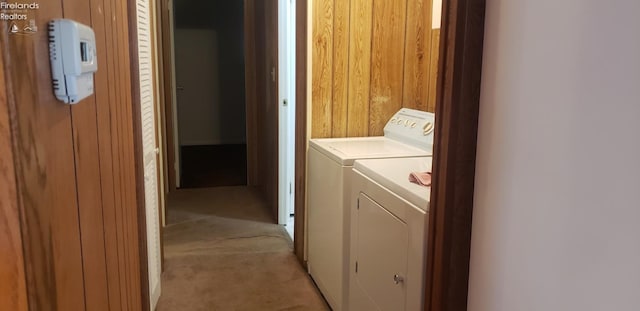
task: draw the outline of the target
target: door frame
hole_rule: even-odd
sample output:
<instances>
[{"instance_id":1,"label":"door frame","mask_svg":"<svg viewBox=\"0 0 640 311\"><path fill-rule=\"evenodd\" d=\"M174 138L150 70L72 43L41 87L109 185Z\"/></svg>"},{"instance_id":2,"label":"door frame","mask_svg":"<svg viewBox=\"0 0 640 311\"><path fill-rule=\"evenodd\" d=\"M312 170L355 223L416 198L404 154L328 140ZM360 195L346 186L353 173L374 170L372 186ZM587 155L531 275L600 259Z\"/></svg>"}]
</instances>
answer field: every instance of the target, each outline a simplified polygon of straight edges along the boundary
<instances>
[{"instance_id":1,"label":"door frame","mask_svg":"<svg viewBox=\"0 0 640 311\"><path fill-rule=\"evenodd\" d=\"M433 182L429 215L425 299L425 310L467 310L467 304L473 206L478 125L486 0L443 0L443 12L440 44L439 77L437 86L436 115L436 134L433 161Z\"/></svg>"},{"instance_id":2,"label":"door frame","mask_svg":"<svg viewBox=\"0 0 640 311\"><path fill-rule=\"evenodd\" d=\"M134 151L136 195L139 257L141 298L142 310L149 310L151 306L150 296L151 292L149 284L148 257L147 218L145 196L145 182L143 141L142 132L141 104L139 56L138 43L138 23L137 14L132 12L137 12L137 1L128 1L128 32L129 48L131 96L131 107L133 123L133 143Z\"/></svg>"},{"instance_id":3,"label":"door frame","mask_svg":"<svg viewBox=\"0 0 640 311\"><path fill-rule=\"evenodd\" d=\"M173 19L174 9L172 0L160 0L158 4L158 15L156 21L156 28L159 29L158 36L159 47L161 47L161 69L159 73L160 81L159 82L162 92L163 98L161 102L161 114L160 119L163 120L162 131L164 140L162 152L165 156L162 164L165 169L164 179L163 182L166 186L167 194L178 189L179 185L177 181L179 168L179 154L177 136L175 130L177 130L176 117L177 113L176 108L175 69L173 30ZM166 220L166 209L163 216Z\"/></svg>"},{"instance_id":4,"label":"door frame","mask_svg":"<svg viewBox=\"0 0 640 311\"><path fill-rule=\"evenodd\" d=\"M180 188L176 181L178 172L174 166L180 166L177 151L178 146L177 137L174 133L178 126L174 118L176 111L175 64L172 20L174 12L172 0L160 0L158 7L158 17L156 21L159 31L158 40L162 50L161 57L162 67L159 73L160 79L160 85L163 95L161 114L160 119L164 122L162 131L164 136L163 152L166 156L163 163L166 173L163 181L166 186L166 191L170 193ZM260 182L258 163L259 159L257 143L258 132L257 123L257 98L255 92L256 82L256 71L252 68L256 66L255 39L255 9L253 1L244 0L245 64L245 84L246 96L245 100L246 112L247 175L247 186L258 186ZM163 215L166 220L166 210Z\"/></svg>"},{"instance_id":5,"label":"door frame","mask_svg":"<svg viewBox=\"0 0 640 311\"><path fill-rule=\"evenodd\" d=\"M178 126L175 119L177 103L175 77L175 64L173 16L174 12L173 0L160 0L158 7L158 13L157 26L160 30L158 36L162 51L162 69L160 73L161 85L164 97L161 104L163 108L161 117L164 121L163 130L165 147L163 151L165 155L163 164L167 173L164 176L167 192L172 192L178 189L180 185L176 181L180 170L175 167L180 165L177 136L175 132ZM246 91L245 103L246 109L246 133L247 155L247 185L256 187L259 183L258 160L258 151L255 145L257 138L256 116L257 112L257 100L254 93ZM254 8L251 1L244 0L245 51L245 90L255 89L255 71L249 70L251 65L255 66L255 41L250 39L255 36Z\"/></svg>"},{"instance_id":6,"label":"door frame","mask_svg":"<svg viewBox=\"0 0 640 311\"><path fill-rule=\"evenodd\" d=\"M295 212L294 233L294 253L302 265L306 268L305 256L306 234L306 168L308 136L307 120L308 116L308 46L308 11L309 1L297 1L296 6L296 83L295 90L296 94L295 129L295 154L294 205Z\"/></svg>"},{"instance_id":7,"label":"door frame","mask_svg":"<svg viewBox=\"0 0 640 311\"><path fill-rule=\"evenodd\" d=\"M478 125L486 0L443 0L440 46L439 73L437 88L436 115L437 125L433 161L433 182L428 226L426 283L425 290L425 311L448 310L466 310L468 290L469 269ZM297 6L297 28L296 147L296 160L295 211L297 220L305 219L306 193L306 175L308 87L308 1L300 1ZM304 266L304 239L294 239L294 252ZM305 221L296 221L295 234L300 237L305 231Z\"/></svg>"},{"instance_id":8,"label":"door frame","mask_svg":"<svg viewBox=\"0 0 640 311\"><path fill-rule=\"evenodd\" d=\"M278 24L278 97L279 115L278 126L279 130L278 171L279 176L278 187L278 224L287 226L294 202L291 198L295 198L292 187L295 179L295 128L295 96L291 96L295 91L295 64L290 61L295 59L295 46L296 34L290 31L295 31L295 20L292 24L292 18L295 18L295 2L287 0L278 0L277 8Z\"/></svg>"},{"instance_id":9,"label":"door frame","mask_svg":"<svg viewBox=\"0 0 640 311\"><path fill-rule=\"evenodd\" d=\"M434 177L432 189L427 246L427 261L425 299L425 310L466 310L468 286L476 154L484 30L486 0L443 0L443 12L441 34L438 87L436 108L437 128L434 148L433 167ZM306 221L306 161L308 137L308 43L308 11L309 1L299 1L296 5L296 77L295 200L295 236L304 237ZM305 238L296 238L294 242L294 253L301 263L306 266L304 260ZM245 6L245 27L251 30L253 19L246 16L252 12ZM249 125L250 108L251 95L247 94L247 120ZM160 20L166 28L167 9ZM165 92L171 92L170 87L166 87L167 80L165 76ZM248 181L254 180L248 167ZM248 127L247 137L248 143L252 133ZM166 102L170 102L172 98L165 93ZM163 46L167 48L167 42L163 36ZM172 125L167 117L167 126ZM247 53L253 53L252 49L247 49ZM169 111L169 103L164 107ZM252 153L249 149L248 161ZM252 63L245 63L248 68ZM167 57L165 53L165 70ZM166 7L166 1L161 2ZM168 170L169 176L173 170Z\"/></svg>"}]
</instances>

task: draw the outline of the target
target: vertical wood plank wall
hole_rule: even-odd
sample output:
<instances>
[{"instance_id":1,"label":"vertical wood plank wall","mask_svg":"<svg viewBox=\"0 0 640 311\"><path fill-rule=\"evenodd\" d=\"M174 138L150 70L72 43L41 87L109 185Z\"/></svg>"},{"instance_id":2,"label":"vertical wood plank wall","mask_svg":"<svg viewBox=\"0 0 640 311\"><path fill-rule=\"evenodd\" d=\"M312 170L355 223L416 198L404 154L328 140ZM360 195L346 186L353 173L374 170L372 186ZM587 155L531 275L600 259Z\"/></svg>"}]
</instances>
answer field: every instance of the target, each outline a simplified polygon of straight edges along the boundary
<instances>
[{"instance_id":1,"label":"vertical wood plank wall","mask_svg":"<svg viewBox=\"0 0 640 311\"><path fill-rule=\"evenodd\" d=\"M0 55L0 188L0 248L1 252L0 259L0 299L2 303L1 310L28 311L23 246L23 240L20 228L20 215L15 170L13 146L12 145L13 139L11 134L9 109L7 98L4 63ZM0 32L9 31L4 27L0 26ZM2 41L0 45L5 46L6 42Z\"/></svg>"},{"instance_id":2,"label":"vertical wood plank wall","mask_svg":"<svg viewBox=\"0 0 640 311\"><path fill-rule=\"evenodd\" d=\"M13 144L16 181L24 250L29 310L81 310L85 308L83 271L78 210L77 187L75 176L74 153L70 107L59 102L53 97L46 30L48 21L63 16L61 0L42 2L36 16L36 23L40 31L30 36L10 36L4 23L0 33L3 61L6 69L5 78Z\"/></svg>"},{"instance_id":3,"label":"vertical wood plank wall","mask_svg":"<svg viewBox=\"0 0 640 311\"><path fill-rule=\"evenodd\" d=\"M141 310L144 305L142 299L137 207L133 121L129 43L128 6L121 0L49 0L39 2L40 8L34 14L39 31L32 35L10 35L4 22L0 24L0 83L0 109L8 110L9 120L3 119L5 110L0 112L0 139L8 132L10 136L0 144L2 155L13 155L11 165L4 156L0 165L0 180L2 184L0 212L12 211L5 219L11 223L0 230L9 230L13 235L11 241L22 241L23 245L10 255L19 259L24 254L24 266L11 266L14 274L6 277L3 269L1 286L10 281L15 284L15 294L10 297L8 308L15 310ZM96 35L98 62L98 71L95 75L95 94L72 107L54 99L51 83L47 31L47 22L57 18L70 18L93 27ZM9 174L10 165L15 168L15 174ZM22 236L16 236L16 225ZM5 153L5 148L12 148L12 152ZM5 241L0 239L4 251ZM3 173L14 176L12 180ZM28 306L24 306L26 294Z\"/></svg>"},{"instance_id":4,"label":"vertical wood plank wall","mask_svg":"<svg viewBox=\"0 0 640 311\"><path fill-rule=\"evenodd\" d=\"M101 180L98 135L97 112L97 94L86 99L80 104L71 106L71 116L73 132L73 143L76 162L76 175L78 191L78 206L80 221L81 242L83 259L83 269L85 284L85 298L86 308L98 310L108 305L107 276L105 259L106 255L104 231L103 212L101 208L89 208L102 206ZM85 0L63 0L63 14L65 18L72 19L84 24L91 25L91 11L90 2Z\"/></svg>"},{"instance_id":5,"label":"vertical wood plank wall","mask_svg":"<svg viewBox=\"0 0 640 311\"><path fill-rule=\"evenodd\" d=\"M312 138L333 137L374 136L383 134L383 128L390 117L402 107L435 112L435 90L437 75L439 29L432 29L432 0L314 0L312 6L312 109Z\"/></svg>"}]
</instances>

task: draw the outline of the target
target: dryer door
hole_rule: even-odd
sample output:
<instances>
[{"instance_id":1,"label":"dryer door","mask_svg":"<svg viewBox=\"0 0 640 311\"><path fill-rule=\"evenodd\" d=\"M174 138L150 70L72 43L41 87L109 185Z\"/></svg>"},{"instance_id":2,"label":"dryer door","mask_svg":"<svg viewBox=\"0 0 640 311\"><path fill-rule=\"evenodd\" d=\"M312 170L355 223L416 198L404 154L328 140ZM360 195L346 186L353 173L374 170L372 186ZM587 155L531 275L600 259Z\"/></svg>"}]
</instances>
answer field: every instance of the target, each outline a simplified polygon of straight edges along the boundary
<instances>
[{"instance_id":1,"label":"dryer door","mask_svg":"<svg viewBox=\"0 0 640 311\"><path fill-rule=\"evenodd\" d=\"M356 289L357 293L353 293L353 300L369 300L359 302L353 301L353 310L362 310L372 308L378 310L404 310L406 299L406 279L409 238L407 225L398 218L379 205L362 192L359 196L359 205L357 213L357 242L356 248L357 271L355 275Z\"/></svg>"}]
</instances>

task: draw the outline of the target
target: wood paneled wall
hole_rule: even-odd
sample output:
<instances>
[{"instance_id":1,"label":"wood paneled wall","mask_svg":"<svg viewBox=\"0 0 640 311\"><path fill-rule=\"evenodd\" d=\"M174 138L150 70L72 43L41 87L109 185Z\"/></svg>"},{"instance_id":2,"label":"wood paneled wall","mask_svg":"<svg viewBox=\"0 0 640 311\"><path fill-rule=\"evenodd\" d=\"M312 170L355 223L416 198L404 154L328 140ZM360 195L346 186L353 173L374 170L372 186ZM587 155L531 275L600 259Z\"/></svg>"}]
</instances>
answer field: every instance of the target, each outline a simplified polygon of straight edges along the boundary
<instances>
[{"instance_id":1,"label":"wood paneled wall","mask_svg":"<svg viewBox=\"0 0 640 311\"><path fill-rule=\"evenodd\" d=\"M382 135L384 126L390 117L402 107L435 112L435 92L437 76L439 29L432 29L432 0L313 0L312 12L312 137L345 137Z\"/></svg>"},{"instance_id":2,"label":"wood paneled wall","mask_svg":"<svg viewBox=\"0 0 640 311\"><path fill-rule=\"evenodd\" d=\"M5 78L4 62L0 55L0 251L0 299L2 303L1 310L28 311L23 246L23 241L20 224L20 216L18 191L16 183L14 156L12 145L12 138L7 93L7 86ZM0 26L0 31L8 31L5 27ZM2 41L0 45L5 46L6 42Z\"/></svg>"},{"instance_id":3,"label":"wood paneled wall","mask_svg":"<svg viewBox=\"0 0 640 311\"><path fill-rule=\"evenodd\" d=\"M137 179L135 173L134 126L129 47L129 9L124 1L113 0L50 0L39 2L41 8L33 13L39 31L32 35L10 35L4 22L0 25L1 79L0 109L7 110L9 119L0 117L0 135L9 134L10 138L0 144L3 156L10 140L11 158L2 158L2 173L8 173L4 166L14 169L13 180L2 177L1 212L19 210L20 224L16 214L8 214L8 228L13 235L11 241L20 241L15 231L16 225L20 229L24 256L24 274L21 282L21 265L15 266L15 274L5 281L14 281L15 290L28 297L28 310L140 310L144 307L138 230ZM95 28L99 68L95 76L95 94L73 106L63 104L53 97L48 50L47 23L55 18L70 18ZM9 309L22 310L22 295L18 292L10 303ZM19 259L21 251L11 255Z\"/></svg>"}]
</instances>

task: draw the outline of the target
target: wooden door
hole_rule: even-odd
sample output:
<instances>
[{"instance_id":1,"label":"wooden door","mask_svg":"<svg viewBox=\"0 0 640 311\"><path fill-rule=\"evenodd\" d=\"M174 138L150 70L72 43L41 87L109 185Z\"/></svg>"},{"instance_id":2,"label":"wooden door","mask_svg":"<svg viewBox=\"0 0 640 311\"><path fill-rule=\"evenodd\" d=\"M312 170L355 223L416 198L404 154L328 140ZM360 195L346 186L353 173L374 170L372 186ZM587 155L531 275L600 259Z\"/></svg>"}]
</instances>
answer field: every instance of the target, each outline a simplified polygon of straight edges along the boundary
<instances>
[{"instance_id":1,"label":"wooden door","mask_svg":"<svg viewBox=\"0 0 640 311\"><path fill-rule=\"evenodd\" d=\"M279 125L279 104L278 45L278 0L269 0L265 2L265 25L266 37L265 54L267 74L265 99L263 105L264 116L262 133L264 133L262 138L264 159L264 171L262 183L263 190L277 223L278 211L278 179L279 167L278 163L279 147L278 131Z\"/></svg>"},{"instance_id":2,"label":"wooden door","mask_svg":"<svg viewBox=\"0 0 640 311\"><path fill-rule=\"evenodd\" d=\"M278 213L278 137L279 114L278 89L278 0L246 0L245 5L245 18L250 19L245 21L247 40L247 107L247 122L248 144L254 144L248 148L249 184L259 186L276 222ZM256 174L251 174L255 170Z\"/></svg>"},{"instance_id":3,"label":"wooden door","mask_svg":"<svg viewBox=\"0 0 640 311\"><path fill-rule=\"evenodd\" d=\"M126 4L115 0L52 0L39 3L39 9L26 12L37 27L37 32L13 34L8 31L9 23L0 22L0 65L3 83L1 99L4 118L0 118L0 132L3 138L3 173L13 171L13 178L2 178L3 197L1 210L10 212L6 227L11 229L13 246L21 242L22 252L12 252L13 259L23 257L24 269L19 263L7 281L15 285L10 309L51 310L139 310L145 307L142 297L146 287L142 281L139 243L136 162L129 48L128 11ZM57 18L69 18L93 27L96 34L98 64L93 95L71 107L58 101L53 96L48 49L47 22Z\"/></svg>"}]
</instances>

